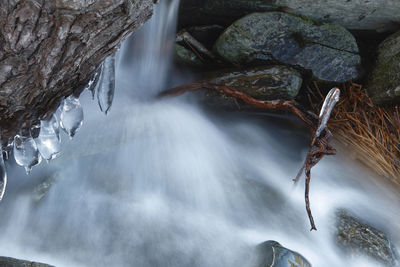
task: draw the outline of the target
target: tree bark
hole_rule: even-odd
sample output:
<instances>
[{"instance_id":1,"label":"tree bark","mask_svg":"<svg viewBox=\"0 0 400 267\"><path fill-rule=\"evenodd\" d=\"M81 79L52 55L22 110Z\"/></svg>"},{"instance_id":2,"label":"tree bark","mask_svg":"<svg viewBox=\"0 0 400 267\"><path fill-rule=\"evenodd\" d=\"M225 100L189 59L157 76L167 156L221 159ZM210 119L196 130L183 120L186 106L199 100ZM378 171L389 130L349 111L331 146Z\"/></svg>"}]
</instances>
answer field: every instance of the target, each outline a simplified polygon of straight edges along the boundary
<instances>
[{"instance_id":1,"label":"tree bark","mask_svg":"<svg viewBox=\"0 0 400 267\"><path fill-rule=\"evenodd\" d=\"M73 93L78 94L87 82L91 74L106 57L115 52L117 47L127 35L142 25L145 21L151 17L153 8L153 0L0 0L0 136L3 143L14 136L19 130L28 128L48 113L56 109L62 98Z\"/></svg>"}]
</instances>

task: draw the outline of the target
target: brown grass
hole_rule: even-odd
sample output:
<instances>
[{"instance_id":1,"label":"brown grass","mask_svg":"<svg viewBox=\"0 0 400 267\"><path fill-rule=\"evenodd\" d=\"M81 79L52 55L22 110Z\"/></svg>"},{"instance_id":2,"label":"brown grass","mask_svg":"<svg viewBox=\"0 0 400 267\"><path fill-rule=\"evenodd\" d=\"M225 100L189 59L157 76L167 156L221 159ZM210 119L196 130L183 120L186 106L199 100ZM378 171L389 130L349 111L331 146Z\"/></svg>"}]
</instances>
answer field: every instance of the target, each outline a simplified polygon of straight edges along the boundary
<instances>
[{"instance_id":1,"label":"brown grass","mask_svg":"<svg viewBox=\"0 0 400 267\"><path fill-rule=\"evenodd\" d=\"M387 108L375 106L360 85L351 82L344 85L341 89L341 99L337 104L333 111L328 124L329 128L333 133L335 139L351 148L356 158L364 164L380 175L384 176L399 184L400 184L400 116L398 106ZM323 98L316 84L314 85L319 96L309 90L314 97L319 100L319 104L313 104L310 97L311 104L317 111L321 107Z\"/></svg>"}]
</instances>

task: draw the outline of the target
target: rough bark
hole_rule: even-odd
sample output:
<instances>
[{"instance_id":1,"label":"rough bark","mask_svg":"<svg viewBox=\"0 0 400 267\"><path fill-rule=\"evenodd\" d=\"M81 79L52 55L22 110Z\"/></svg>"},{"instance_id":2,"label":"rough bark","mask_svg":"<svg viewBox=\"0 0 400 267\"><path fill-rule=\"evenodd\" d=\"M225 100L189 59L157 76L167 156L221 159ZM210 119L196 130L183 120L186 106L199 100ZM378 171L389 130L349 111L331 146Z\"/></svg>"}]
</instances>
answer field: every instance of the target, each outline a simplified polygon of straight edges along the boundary
<instances>
[{"instance_id":1,"label":"rough bark","mask_svg":"<svg viewBox=\"0 0 400 267\"><path fill-rule=\"evenodd\" d=\"M73 93L78 93L86 83L90 75L104 58L115 52L116 48L127 35L142 25L152 14L153 0L0 0L0 135L3 142L12 137L22 128L27 128L33 123L57 107L62 98Z\"/></svg>"}]
</instances>

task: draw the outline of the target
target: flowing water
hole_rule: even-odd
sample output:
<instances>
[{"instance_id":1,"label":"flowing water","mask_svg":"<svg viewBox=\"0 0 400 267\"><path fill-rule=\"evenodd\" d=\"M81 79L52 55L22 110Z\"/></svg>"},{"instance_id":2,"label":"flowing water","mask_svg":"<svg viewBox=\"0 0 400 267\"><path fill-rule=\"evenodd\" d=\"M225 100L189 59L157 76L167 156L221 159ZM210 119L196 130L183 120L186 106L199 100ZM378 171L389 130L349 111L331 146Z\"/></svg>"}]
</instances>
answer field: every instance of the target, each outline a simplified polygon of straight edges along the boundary
<instances>
[{"instance_id":1,"label":"flowing water","mask_svg":"<svg viewBox=\"0 0 400 267\"><path fill-rule=\"evenodd\" d=\"M63 134L62 155L51 162L34 168L30 176L9 160L9 185L4 199L0 204L0 255L40 261L59 266L248 266L253 246L267 240L276 240L284 246L303 254L314 266L378 266L368 258L345 258L336 247L334 238L335 226L334 212L338 208L347 208L387 232L396 246L400 248L400 218L399 197L394 188L388 187L348 158L345 153L323 159L312 171L310 199L318 231L310 232L304 202L304 187L302 183L294 187L292 180L303 162L309 140L307 134L299 122L280 120L243 114L219 114L206 111L196 101L186 96L174 99L154 100L154 95L169 86L191 80L188 75L180 76L173 72L170 65L178 1L163 1L159 3L153 19L124 43L117 57L116 93L113 106L107 116L100 112L89 91L83 93L80 98L85 114L85 124L71 141Z\"/></svg>"}]
</instances>

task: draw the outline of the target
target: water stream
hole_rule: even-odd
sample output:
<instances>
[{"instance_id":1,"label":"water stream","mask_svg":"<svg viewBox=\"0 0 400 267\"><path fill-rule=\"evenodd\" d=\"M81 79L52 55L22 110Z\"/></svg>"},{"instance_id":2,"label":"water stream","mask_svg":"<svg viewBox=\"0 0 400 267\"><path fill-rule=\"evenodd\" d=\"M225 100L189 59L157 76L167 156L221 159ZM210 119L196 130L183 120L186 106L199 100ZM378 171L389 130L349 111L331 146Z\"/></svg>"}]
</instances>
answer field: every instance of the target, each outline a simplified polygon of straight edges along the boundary
<instances>
[{"instance_id":1,"label":"water stream","mask_svg":"<svg viewBox=\"0 0 400 267\"><path fill-rule=\"evenodd\" d=\"M63 136L61 157L33 169L29 177L24 170L8 160L9 180L7 193L0 205L0 255L39 261L58 266L239 266L248 266L253 246L267 240L276 240L285 246L302 254L315 266L379 266L368 258L345 258L336 246L334 238L335 226L334 212L338 208L347 208L387 232L396 246L400 248L400 199L394 188L387 186L348 157L347 152L339 151L337 156L324 158L312 171L310 199L318 231L311 232L305 209L303 182L295 187L292 182L306 155L309 137L299 122L277 120L262 116L209 112L190 97L185 96L174 99L154 100L154 95L169 86L190 80L190 76L179 76L172 70L171 59L178 1L163 1L158 4L152 20L125 42L117 56L118 62L114 104L107 116L100 112L89 91L83 93L80 98L85 114L85 123L72 141ZM46 183L51 185L45 195Z\"/></svg>"}]
</instances>

